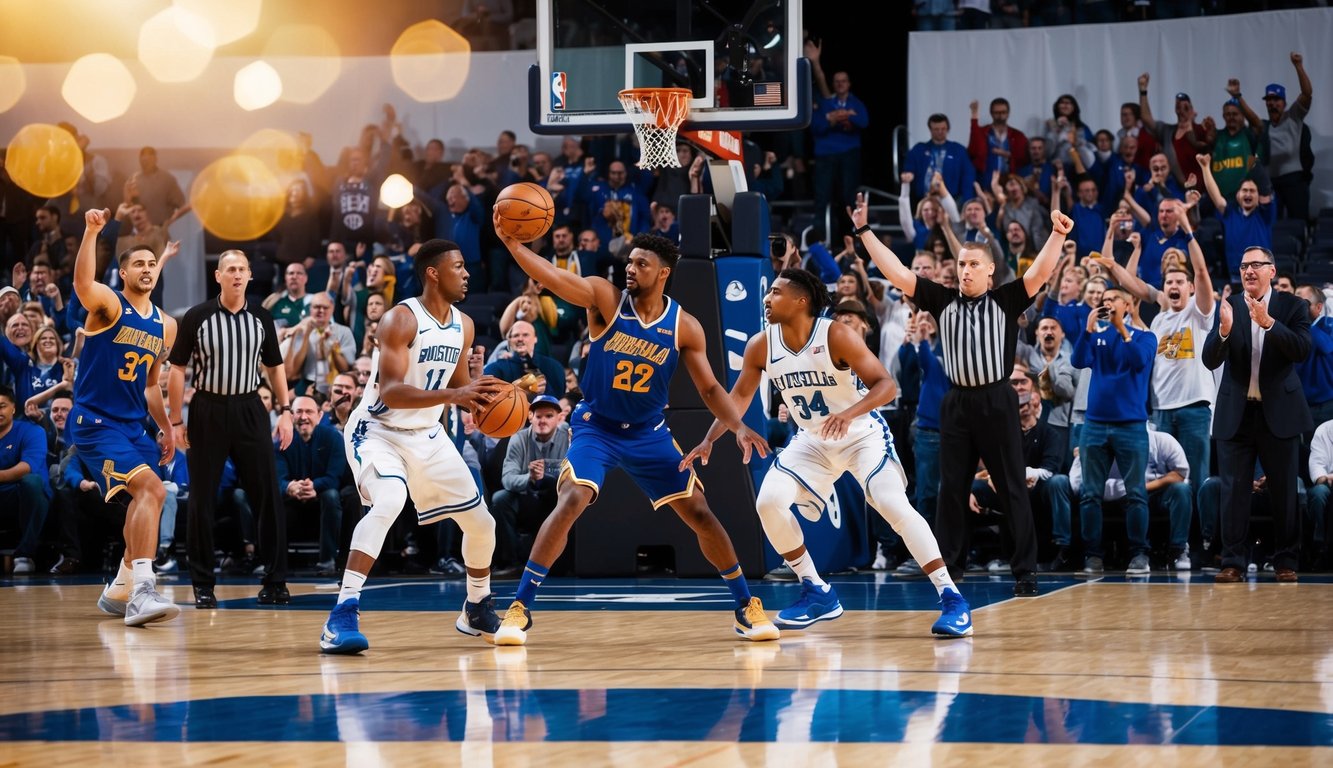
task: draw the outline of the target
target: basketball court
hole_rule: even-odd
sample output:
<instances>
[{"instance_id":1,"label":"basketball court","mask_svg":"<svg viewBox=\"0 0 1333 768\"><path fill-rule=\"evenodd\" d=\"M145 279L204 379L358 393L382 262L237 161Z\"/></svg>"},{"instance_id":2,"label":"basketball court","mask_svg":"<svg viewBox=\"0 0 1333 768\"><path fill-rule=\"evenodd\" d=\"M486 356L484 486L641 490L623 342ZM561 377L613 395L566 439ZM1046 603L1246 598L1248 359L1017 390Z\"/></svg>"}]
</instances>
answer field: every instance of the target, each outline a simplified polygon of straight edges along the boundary
<instances>
[{"instance_id":1,"label":"basketball court","mask_svg":"<svg viewBox=\"0 0 1333 768\"><path fill-rule=\"evenodd\" d=\"M1333 759L1333 588L1327 578L1280 586L1270 580L1217 587L1205 576L1079 582L1067 577L1042 578L1043 597L1014 600L1008 577L972 576L960 586L975 610L975 637L937 640L929 634L936 598L929 581L864 574L833 578L848 613L765 645L737 640L731 631L728 593L716 579L611 580L552 579L539 596L527 647L497 648L452 630L464 593L461 581L372 579L363 596L362 627L373 645L363 656L331 657L318 653L319 630L336 597L332 582L292 584L293 604L284 610L256 606L253 585L219 584L219 611L184 610L176 621L135 630L95 609L100 585L85 581L31 579L0 581L0 750L5 764L78 765L122 759L145 764L380 765L718 765L1017 764L1326 765ZM771 613L797 598L797 585L759 582L753 587ZM162 594L188 607L189 584L163 576ZM496 585L503 605L515 585Z\"/></svg>"}]
</instances>

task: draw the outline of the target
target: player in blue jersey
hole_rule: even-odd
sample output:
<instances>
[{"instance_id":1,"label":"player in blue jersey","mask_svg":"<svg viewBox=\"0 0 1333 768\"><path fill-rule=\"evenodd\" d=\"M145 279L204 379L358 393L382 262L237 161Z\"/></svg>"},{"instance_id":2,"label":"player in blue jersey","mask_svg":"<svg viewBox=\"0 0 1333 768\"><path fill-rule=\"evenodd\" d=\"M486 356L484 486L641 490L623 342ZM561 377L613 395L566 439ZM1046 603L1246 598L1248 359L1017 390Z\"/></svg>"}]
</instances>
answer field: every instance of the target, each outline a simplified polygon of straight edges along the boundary
<instances>
[{"instance_id":1,"label":"player in blue jersey","mask_svg":"<svg viewBox=\"0 0 1333 768\"><path fill-rule=\"evenodd\" d=\"M692 468L680 469L681 453L664 421L670 379L678 361L682 360L706 406L735 436L747 463L753 450L767 456L767 441L746 426L725 389L716 381L706 355L704 331L698 321L663 293L680 254L674 242L652 235L635 235L626 270L626 290L622 292L602 277L583 277L558 268L502 232L496 215L496 233L524 271L563 300L588 309L590 347L581 381L584 398L571 414L571 445L559 477L557 505L538 533L515 596L494 639L497 645L523 645L532 622L529 609L537 589L566 545L568 532L585 508L595 500L608 469L621 466L649 496L655 508L668 504L697 535L704 556L715 566L736 600L734 630L740 637L753 640L775 640L780 632L765 614L760 600L750 593L729 536L707 504Z\"/></svg>"},{"instance_id":2,"label":"player in blue jersey","mask_svg":"<svg viewBox=\"0 0 1333 768\"><path fill-rule=\"evenodd\" d=\"M89 210L85 215L85 232L74 268L74 290L88 313L73 406L67 421L69 436L83 463L93 471L107 500L124 491L131 497L124 522L125 554L115 579L105 587L97 605L106 612L124 616L125 625L138 626L175 617L180 609L157 593L152 563L157 549L159 523L166 492L154 466L170 462L175 452L172 430L159 384L159 371L175 338L176 321L152 304L151 294L158 280L161 265L178 249L178 243L171 243L161 259L149 247L134 246L119 255L119 271L124 289L119 292L96 280L96 240L110 218L109 210ZM144 423L150 415L159 428L156 440L145 431Z\"/></svg>"}]
</instances>

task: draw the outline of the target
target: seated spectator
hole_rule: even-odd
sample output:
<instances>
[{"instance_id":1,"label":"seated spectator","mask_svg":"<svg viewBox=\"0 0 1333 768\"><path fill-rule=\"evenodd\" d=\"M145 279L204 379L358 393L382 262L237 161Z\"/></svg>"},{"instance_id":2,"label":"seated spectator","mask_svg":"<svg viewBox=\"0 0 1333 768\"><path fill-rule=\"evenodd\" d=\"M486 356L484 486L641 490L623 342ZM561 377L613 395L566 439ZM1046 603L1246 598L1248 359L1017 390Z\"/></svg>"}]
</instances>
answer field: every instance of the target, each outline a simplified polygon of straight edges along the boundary
<instances>
[{"instance_id":1,"label":"seated spectator","mask_svg":"<svg viewBox=\"0 0 1333 768\"><path fill-rule=\"evenodd\" d=\"M564 395L564 366L554 358L534 352L537 336L533 324L525 320L516 320L510 328L506 339L508 346L507 356L495 359L484 367L484 373L515 384L530 376L527 381L519 386L535 393L551 395L554 399Z\"/></svg>"},{"instance_id":2,"label":"seated spectator","mask_svg":"<svg viewBox=\"0 0 1333 768\"><path fill-rule=\"evenodd\" d=\"M292 411L294 419L295 438L285 451L276 451L276 463L279 486L288 521L298 525L308 520L309 515L318 511L320 536L319 557L316 567L321 577L335 573L342 519L340 487L347 464L341 436L336 429L319 423L320 417L319 407L313 398L303 395L294 401Z\"/></svg>"},{"instance_id":3,"label":"seated spectator","mask_svg":"<svg viewBox=\"0 0 1333 768\"><path fill-rule=\"evenodd\" d=\"M0 513L6 520L16 522L20 537L14 548L14 574L31 574L35 572L35 559L39 539L50 505L49 469L46 462L47 446L46 435L38 425L16 419L17 404L13 390L0 387Z\"/></svg>"},{"instance_id":4,"label":"seated spectator","mask_svg":"<svg viewBox=\"0 0 1333 768\"><path fill-rule=\"evenodd\" d=\"M355 372L347 372L336 375L330 387L330 397L322 403L323 413L319 424L332 427L342 433L348 421L350 414L359 400L355 395L359 386Z\"/></svg>"},{"instance_id":5,"label":"seated spectator","mask_svg":"<svg viewBox=\"0 0 1333 768\"><path fill-rule=\"evenodd\" d=\"M105 502L94 473L71 446L63 454L54 483L54 498L51 510L56 534L54 543L60 558L49 572L54 575L70 575L89 570L116 568L115 562L120 556L117 551L112 558L104 548L111 541L123 548L124 504ZM98 556L98 560L88 561L85 554Z\"/></svg>"},{"instance_id":6,"label":"seated spectator","mask_svg":"<svg viewBox=\"0 0 1333 768\"><path fill-rule=\"evenodd\" d=\"M271 313L276 329L281 329L295 326L309 314L311 295L306 290L308 278L307 271L303 263L298 261L288 265L284 272L284 290L270 294L261 305Z\"/></svg>"},{"instance_id":7,"label":"seated spectator","mask_svg":"<svg viewBox=\"0 0 1333 768\"><path fill-rule=\"evenodd\" d=\"M61 393L52 398L49 404L49 410L38 423L46 431L47 441L47 466L54 468L59 464L67 448L65 437L65 431L68 415L72 407L73 401L70 395ZM53 477L58 474L56 470L52 468L51 473Z\"/></svg>"},{"instance_id":8,"label":"seated spectator","mask_svg":"<svg viewBox=\"0 0 1333 768\"><path fill-rule=\"evenodd\" d=\"M290 344L285 355L286 376L289 382L294 382L299 392L319 392L326 395L334 375L349 370L357 348L351 329L332 320L333 299L321 292L311 297L310 314L289 330Z\"/></svg>"},{"instance_id":9,"label":"seated spectator","mask_svg":"<svg viewBox=\"0 0 1333 768\"><path fill-rule=\"evenodd\" d=\"M1190 571L1191 563L1188 542L1191 523L1191 496L1188 481L1190 470L1184 451L1173 436L1150 428L1147 462L1145 466L1145 485L1147 493L1148 514L1163 514L1169 521L1169 564L1173 570ZM1116 501L1127 497L1126 483L1120 474L1118 464L1113 462L1106 480L1102 497L1104 501ZM1130 520L1131 507L1126 506L1126 523L1132 548L1140 540L1147 546L1148 517ZM1070 472L1070 487L1076 495L1082 492L1082 473L1079 459L1076 457Z\"/></svg>"},{"instance_id":10,"label":"seated spectator","mask_svg":"<svg viewBox=\"0 0 1333 768\"><path fill-rule=\"evenodd\" d=\"M1323 422L1316 430L1312 439L1308 467L1310 483L1306 501L1305 527L1309 534L1307 540L1312 543L1311 558L1314 566L1312 570L1325 571L1333 567L1333 533L1330 526L1329 499L1333 492L1333 420Z\"/></svg>"},{"instance_id":11,"label":"seated spectator","mask_svg":"<svg viewBox=\"0 0 1333 768\"><path fill-rule=\"evenodd\" d=\"M1311 412L1313 421L1316 426L1333 419L1333 318L1325 314L1326 299L1322 290L1315 285L1300 285L1294 292L1308 303L1311 322L1311 346L1309 356L1296 366ZM1306 436L1305 442L1309 446L1313 434Z\"/></svg>"},{"instance_id":12,"label":"seated spectator","mask_svg":"<svg viewBox=\"0 0 1333 768\"><path fill-rule=\"evenodd\" d=\"M364 357L368 359L372 355L377 343L378 324L388 308L385 298L380 294L370 294L366 299L364 315L362 317L364 328L361 340L359 357Z\"/></svg>"},{"instance_id":13,"label":"seated spectator","mask_svg":"<svg viewBox=\"0 0 1333 768\"><path fill-rule=\"evenodd\" d=\"M520 565L528 561L532 542L542 523L555 507L557 483L561 465L569 449L570 429L561 419L561 410L557 398L542 394L533 400L529 417L530 425L517 433L510 439L504 461L501 487L492 498L491 507L497 519L497 541L496 562L502 567Z\"/></svg>"},{"instance_id":14,"label":"seated spectator","mask_svg":"<svg viewBox=\"0 0 1333 768\"><path fill-rule=\"evenodd\" d=\"M44 326L34 335L31 356L7 339L0 339L0 358L13 374L15 386L14 394L21 409L20 417L35 422L41 419L51 399L59 394L72 391L75 369L74 361L61 355L63 343L53 326Z\"/></svg>"}]
</instances>

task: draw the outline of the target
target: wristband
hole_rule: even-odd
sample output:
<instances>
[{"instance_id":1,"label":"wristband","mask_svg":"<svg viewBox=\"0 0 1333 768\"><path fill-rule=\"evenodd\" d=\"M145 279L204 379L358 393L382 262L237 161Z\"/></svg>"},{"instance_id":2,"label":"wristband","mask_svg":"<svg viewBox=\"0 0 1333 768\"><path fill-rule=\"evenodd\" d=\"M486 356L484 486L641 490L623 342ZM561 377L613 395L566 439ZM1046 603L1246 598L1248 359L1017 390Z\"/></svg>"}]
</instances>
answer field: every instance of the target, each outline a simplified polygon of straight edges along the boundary
<instances>
[{"instance_id":1,"label":"wristband","mask_svg":"<svg viewBox=\"0 0 1333 768\"><path fill-rule=\"evenodd\" d=\"M868 223L861 226L853 229L852 234L857 237L867 232L871 231L871 227Z\"/></svg>"},{"instance_id":2,"label":"wristband","mask_svg":"<svg viewBox=\"0 0 1333 768\"><path fill-rule=\"evenodd\" d=\"M1146 96L1149 92L1145 90L1140 90L1139 92L1140 96Z\"/></svg>"},{"instance_id":3,"label":"wristband","mask_svg":"<svg viewBox=\"0 0 1333 768\"><path fill-rule=\"evenodd\" d=\"M285 404L280 407L278 411L280 413L291 413L291 408L290 404Z\"/></svg>"},{"instance_id":4,"label":"wristband","mask_svg":"<svg viewBox=\"0 0 1333 768\"><path fill-rule=\"evenodd\" d=\"M1195 235L1191 232L1185 232L1184 235L1187 242L1191 242L1195 240Z\"/></svg>"},{"instance_id":5,"label":"wristband","mask_svg":"<svg viewBox=\"0 0 1333 768\"><path fill-rule=\"evenodd\" d=\"M175 427L184 425L184 421L176 421L178 422L173 422L172 421L171 426Z\"/></svg>"}]
</instances>

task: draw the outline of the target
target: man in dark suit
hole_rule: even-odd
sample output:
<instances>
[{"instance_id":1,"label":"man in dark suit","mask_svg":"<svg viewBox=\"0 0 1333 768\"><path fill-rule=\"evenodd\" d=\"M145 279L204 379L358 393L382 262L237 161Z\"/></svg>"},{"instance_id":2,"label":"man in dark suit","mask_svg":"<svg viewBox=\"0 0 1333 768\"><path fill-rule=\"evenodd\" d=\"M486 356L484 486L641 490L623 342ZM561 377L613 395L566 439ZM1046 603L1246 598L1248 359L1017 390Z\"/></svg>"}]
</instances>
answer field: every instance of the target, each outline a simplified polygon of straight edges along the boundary
<instances>
[{"instance_id":1,"label":"man in dark suit","mask_svg":"<svg viewBox=\"0 0 1333 768\"><path fill-rule=\"evenodd\" d=\"M1215 407L1213 436L1217 443L1221 494L1222 569L1214 579L1221 584L1243 581L1247 560L1245 545L1249 522L1255 455L1267 471L1276 548L1272 556L1278 582L1296 582L1301 532L1296 504L1299 445L1302 433L1314 427L1296 367L1311 351L1309 308L1297 297L1271 289L1275 274L1273 253L1258 245L1245 250L1240 267L1243 291L1220 304L1218 327L1209 333L1203 351L1203 362L1211 370L1225 364Z\"/></svg>"}]
</instances>

